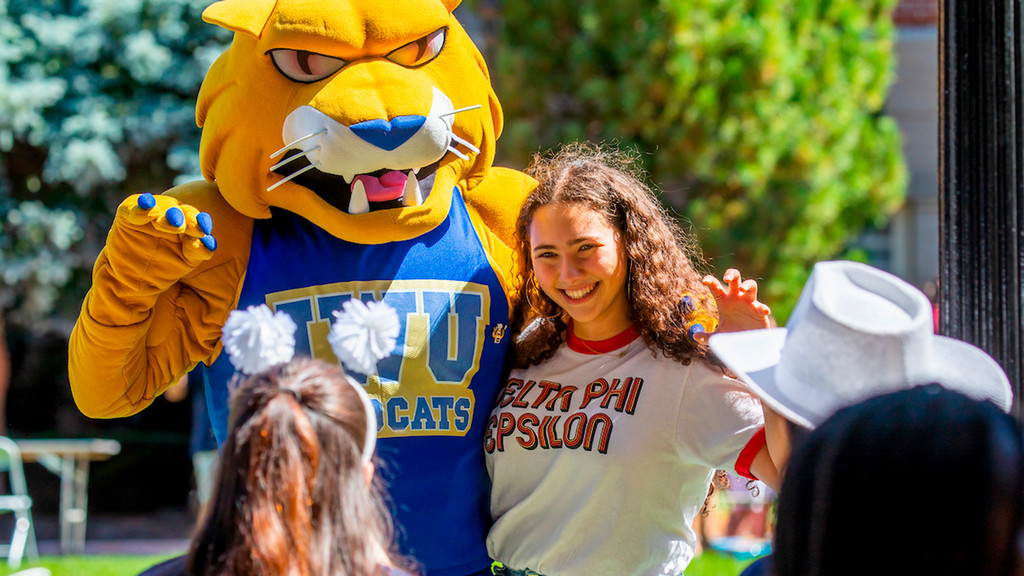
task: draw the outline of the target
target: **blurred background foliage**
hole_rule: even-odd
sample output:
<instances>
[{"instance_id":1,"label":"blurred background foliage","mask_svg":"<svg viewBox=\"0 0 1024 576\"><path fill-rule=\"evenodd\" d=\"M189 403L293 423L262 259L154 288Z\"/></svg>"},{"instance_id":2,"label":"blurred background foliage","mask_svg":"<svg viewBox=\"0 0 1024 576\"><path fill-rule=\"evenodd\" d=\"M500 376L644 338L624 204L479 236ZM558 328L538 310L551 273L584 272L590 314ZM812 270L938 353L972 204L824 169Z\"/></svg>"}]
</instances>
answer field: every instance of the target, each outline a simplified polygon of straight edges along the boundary
<instances>
[{"instance_id":1,"label":"blurred background foliage","mask_svg":"<svg viewBox=\"0 0 1024 576\"><path fill-rule=\"evenodd\" d=\"M850 255L851 242L867 227L880 227L901 202L906 180L896 124L882 112L894 71L892 11L896 0L637 0L630 2L559 0L467 0L457 14L480 16L485 54L505 109L506 127L499 146L499 162L522 169L532 153L575 139L615 141L643 152L647 168L673 208L691 222L709 260L719 273L731 265L760 280L765 299L783 322L814 260ZM194 103L203 75L230 38L223 29L202 23L200 13L211 0L0 0L0 309L29 323L52 317L73 320L89 282L89 272L119 201L132 192L159 191L199 175Z\"/></svg>"},{"instance_id":2,"label":"blurred background foliage","mask_svg":"<svg viewBox=\"0 0 1024 576\"><path fill-rule=\"evenodd\" d=\"M711 265L720 274L728 267L739 267L745 276L759 278L763 297L781 324L786 319L814 261L837 257L862 258L852 243L865 229L882 227L902 203L907 179L897 124L882 112L895 69L893 12L897 0L636 0L632 1L524 0L467 0L484 18L491 73L505 110L506 126L498 149L500 162L522 167L532 154L575 139L614 141L645 153L646 167L672 207L689 221Z\"/></svg>"},{"instance_id":3,"label":"blurred background foliage","mask_svg":"<svg viewBox=\"0 0 1024 576\"><path fill-rule=\"evenodd\" d=\"M74 319L89 283L89 273L119 202L130 193L165 190L181 175L198 174L199 131L194 118L194 103L203 75L230 39L223 29L204 24L199 17L209 0L0 0L0 295L0 310L7 310L11 320L24 324L46 324L55 318Z\"/></svg>"},{"instance_id":4,"label":"blurred background foliage","mask_svg":"<svg viewBox=\"0 0 1024 576\"><path fill-rule=\"evenodd\" d=\"M124 197L135 192L162 192L180 179L197 179L199 136L194 114L196 95L206 71L231 38L223 29L203 23L199 15L211 0L0 0L0 431L14 435L104 436L119 439L123 450L116 459L93 466L90 485L90 512L142 512L185 505L191 476L188 452L189 402L173 404L161 400L142 413L126 419L104 421L84 418L74 405L67 377L67 338L89 284L92 265L106 237L114 211ZM56 514L59 488L55 479L39 466L27 467L36 514ZM144 482L125 482L124 478L145 478Z\"/></svg>"},{"instance_id":5,"label":"blurred background foliage","mask_svg":"<svg viewBox=\"0 0 1024 576\"><path fill-rule=\"evenodd\" d=\"M866 227L880 227L901 202L905 177L895 123L881 112L894 71L892 0L466 0L456 15L474 24L505 111L506 129L499 146L499 163L523 169L531 153L576 139L611 140L643 152L646 166L674 209L689 219L716 271L735 266L760 279L765 298L783 323L813 261L847 254L852 240ZM90 503L100 510L175 505L188 481L187 440L188 405L162 402L127 420L87 421L74 406L67 381L67 336L90 281L91 268L120 201L130 193L157 192L198 177L199 132L194 119L195 100L204 74L230 40L226 30L201 22L201 12L213 0L0 0L0 415L8 414L8 427L20 433L113 434L122 441L122 455L92 481ZM124 477L146 477L148 482L125 485ZM45 493L32 496L45 506Z\"/></svg>"}]
</instances>

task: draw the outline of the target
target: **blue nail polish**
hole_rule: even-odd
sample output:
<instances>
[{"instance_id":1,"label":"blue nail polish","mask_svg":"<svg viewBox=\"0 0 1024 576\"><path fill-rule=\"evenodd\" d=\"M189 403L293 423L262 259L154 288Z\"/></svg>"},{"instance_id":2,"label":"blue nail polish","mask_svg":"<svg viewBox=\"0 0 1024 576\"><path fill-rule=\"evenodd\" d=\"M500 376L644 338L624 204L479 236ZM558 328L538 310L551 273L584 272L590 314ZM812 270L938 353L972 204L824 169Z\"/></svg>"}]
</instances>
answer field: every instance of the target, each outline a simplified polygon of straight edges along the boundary
<instances>
[{"instance_id":1,"label":"blue nail polish","mask_svg":"<svg viewBox=\"0 0 1024 576\"><path fill-rule=\"evenodd\" d=\"M196 217L198 225L201 231L208 235L212 233L212 218L209 214L204 212L200 212Z\"/></svg>"},{"instance_id":2,"label":"blue nail polish","mask_svg":"<svg viewBox=\"0 0 1024 576\"><path fill-rule=\"evenodd\" d=\"M166 210L165 217L168 223L173 227L181 227L184 223L184 214L178 207L173 207Z\"/></svg>"},{"instance_id":3,"label":"blue nail polish","mask_svg":"<svg viewBox=\"0 0 1024 576\"><path fill-rule=\"evenodd\" d=\"M201 239L201 243L211 252L215 251L217 247L217 243L215 239L212 235L206 235Z\"/></svg>"},{"instance_id":4,"label":"blue nail polish","mask_svg":"<svg viewBox=\"0 0 1024 576\"><path fill-rule=\"evenodd\" d=\"M142 193L138 198L137 202L137 206L145 210L149 210L156 206L156 201L154 196L150 193Z\"/></svg>"},{"instance_id":5,"label":"blue nail polish","mask_svg":"<svg viewBox=\"0 0 1024 576\"><path fill-rule=\"evenodd\" d=\"M688 330L688 335L691 340L695 342L697 341L695 337L697 333L704 333L705 330L703 325L699 323L694 323Z\"/></svg>"}]
</instances>

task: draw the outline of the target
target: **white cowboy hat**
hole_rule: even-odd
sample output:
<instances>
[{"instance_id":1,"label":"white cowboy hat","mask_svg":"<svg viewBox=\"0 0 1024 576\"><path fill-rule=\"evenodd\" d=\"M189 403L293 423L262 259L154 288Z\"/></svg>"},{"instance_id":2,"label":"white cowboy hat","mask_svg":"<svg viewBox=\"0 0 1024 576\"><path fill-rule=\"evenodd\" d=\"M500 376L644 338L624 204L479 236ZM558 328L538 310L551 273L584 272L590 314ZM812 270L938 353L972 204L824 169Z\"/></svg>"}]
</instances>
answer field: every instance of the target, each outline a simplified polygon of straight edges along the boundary
<instances>
[{"instance_id":1,"label":"white cowboy hat","mask_svg":"<svg viewBox=\"0 0 1024 576\"><path fill-rule=\"evenodd\" d=\"M934 334L932 308L927 296L900 278L864 264L846 261L817 262L811 273L786 328L756 330L712 335L709 345L720 360L759 395L764 403L792 422L813 429L840 408L880 394L934 382L979 400L990 400L1009 413L1013 395L1009 380L996 361L983 351L967 343Z\"/></svg>"}]
</instances>

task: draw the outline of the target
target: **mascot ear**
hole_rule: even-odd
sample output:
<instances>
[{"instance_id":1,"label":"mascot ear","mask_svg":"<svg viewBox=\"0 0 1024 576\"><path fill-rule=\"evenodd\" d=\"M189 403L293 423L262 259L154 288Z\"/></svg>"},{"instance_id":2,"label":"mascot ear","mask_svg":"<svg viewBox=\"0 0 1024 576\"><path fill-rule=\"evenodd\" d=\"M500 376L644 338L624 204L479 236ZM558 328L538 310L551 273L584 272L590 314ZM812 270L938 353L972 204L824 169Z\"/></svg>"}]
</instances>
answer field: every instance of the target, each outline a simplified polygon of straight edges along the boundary
<instances>
[{"instance_id":1,"label":"mascot ear","mask_svg":"<svg viewBox=\"0 0 1024 576\"><path fill-rule=\"evenodd\" d=\"M452 12L461 2L461 0L442 0L443 4L447 7L448 12Z\"/></svg>"},{"instance_id":2,"label":"mascot ear","mask_svg":"<svg viewBox=\"0 0 1024 576\"><path fill-rule=\"evenodd\" d=\"M255 38L259 38L276 5L276 0L221 0L209 6L202 14L203 20L235 32L243 32ZM446 0L456 4L460 0Z\"/></svg>"}]
</instances>

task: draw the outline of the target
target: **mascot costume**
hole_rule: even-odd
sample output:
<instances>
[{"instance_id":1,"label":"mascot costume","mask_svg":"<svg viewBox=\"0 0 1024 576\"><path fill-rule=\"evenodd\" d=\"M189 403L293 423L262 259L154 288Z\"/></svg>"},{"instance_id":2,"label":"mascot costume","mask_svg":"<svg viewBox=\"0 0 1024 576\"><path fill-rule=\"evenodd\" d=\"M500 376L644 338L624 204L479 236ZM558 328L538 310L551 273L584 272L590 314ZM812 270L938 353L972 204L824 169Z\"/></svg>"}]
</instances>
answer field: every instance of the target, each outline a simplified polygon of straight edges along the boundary
<instances>
[{"instance_id":1,"label":"mascot costume","mask_svg":"<svg viewBox=\"0 0 1024 576\"><path fill-rule=\"evenodd\" d=\"M382 300L398 311L401 325L397 348L363 382L377 409L379 445L404 552L413 556L433 575L465 575L487 569L488 485L482 446L486 421L497 393L505 351L513 257L509 247L518 207L535 182L519 172L491 167L503 117L480 54L451 12L460 0L348 0L327 4L313 0L223 0L208 7L203 19L235 32L232 44L210 69L198 97L197 120L202 129L201 160L206 181L180 186L159 195L132 195L119 207L70 342L70 375L75 400L84 414L102 419L136 414L201 361L206 365L209 410L219 441L226 436L231 365L221 352L221 328L231 310L261 303L286 312L297 322L297 352L335 361L326 339L333 313L349 299Z\"/></svg>"}]
</instances>

